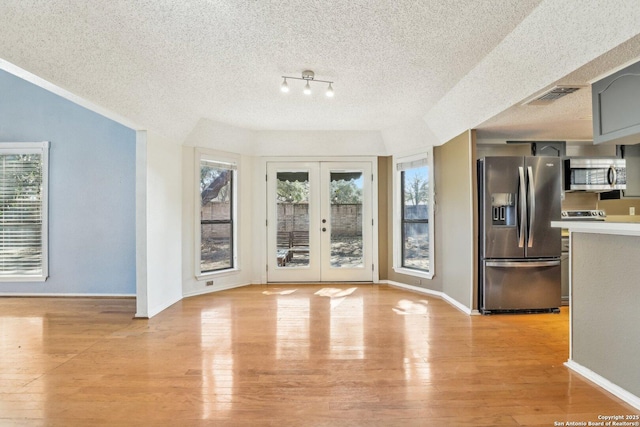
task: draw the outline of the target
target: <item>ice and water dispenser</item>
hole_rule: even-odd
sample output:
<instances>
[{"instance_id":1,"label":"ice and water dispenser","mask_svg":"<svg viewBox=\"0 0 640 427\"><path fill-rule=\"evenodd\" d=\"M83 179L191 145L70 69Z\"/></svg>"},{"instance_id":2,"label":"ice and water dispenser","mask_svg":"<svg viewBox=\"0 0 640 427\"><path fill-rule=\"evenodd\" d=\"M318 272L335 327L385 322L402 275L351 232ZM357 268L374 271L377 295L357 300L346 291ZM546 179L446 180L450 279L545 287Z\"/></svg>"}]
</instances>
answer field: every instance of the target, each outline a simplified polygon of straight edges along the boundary
<instances>
[{"instance_id":1,"label":"ice and water dispenser","mask_svg":"<svg viewBox=\"0 0 640 427\"><path fill-rule=\"evenodd\" d=\"M516 195L513 193L493 193L491 196L492 218L492 224L495 226L516 226Z\"/></svg>"}]
</instances>

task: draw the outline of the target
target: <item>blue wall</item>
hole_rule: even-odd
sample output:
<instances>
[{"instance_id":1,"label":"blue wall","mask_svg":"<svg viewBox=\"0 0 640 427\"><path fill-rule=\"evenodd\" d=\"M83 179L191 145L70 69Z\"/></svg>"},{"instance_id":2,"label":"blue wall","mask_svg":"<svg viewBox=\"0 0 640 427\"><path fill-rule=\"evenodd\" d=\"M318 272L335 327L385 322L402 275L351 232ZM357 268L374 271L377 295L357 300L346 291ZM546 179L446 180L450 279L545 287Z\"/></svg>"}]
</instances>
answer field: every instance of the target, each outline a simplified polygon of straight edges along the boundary
<instances>
[{"instance_id":1,"label":"blue wall","mask_svg":"<svg viewBox=\"0 0 640 427\"><path fill-rule=\"evenodd\" d=\"M0 69L0 143L50 141L49 184L49 278L44 282L0 282L0 293L39 294L135 294L135 131L119 124L6 72Z\"/></svg>"}]
</instances>

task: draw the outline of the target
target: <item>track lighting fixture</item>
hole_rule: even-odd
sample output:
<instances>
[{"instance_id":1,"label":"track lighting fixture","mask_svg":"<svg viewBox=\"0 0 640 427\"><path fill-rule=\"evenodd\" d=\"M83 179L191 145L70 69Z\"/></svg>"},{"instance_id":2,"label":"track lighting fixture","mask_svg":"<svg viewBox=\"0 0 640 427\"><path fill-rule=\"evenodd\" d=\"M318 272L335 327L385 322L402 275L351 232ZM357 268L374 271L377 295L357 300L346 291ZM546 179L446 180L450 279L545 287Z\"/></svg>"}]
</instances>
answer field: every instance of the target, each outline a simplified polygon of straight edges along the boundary
<instances>
[{"instance_id":1,"label":"track lighting fixture","mask_svg":"<svg viewBox=\"0 0 640 427\"><path fill-rule=\"evenodd\" d=\"M310 95L312 92L310 82L315 82L328 83L328 87L325 93L327 97L334 97L334 90L332 86L333 81L315 80L315 73L310 70L306 70L302 72L302 77L282 76L283 80L281 87L281 92L289 92L289 88L288 86L287 79L291 79L307 81L302 92L306 95Z\"/></svg>"}]
</instances>

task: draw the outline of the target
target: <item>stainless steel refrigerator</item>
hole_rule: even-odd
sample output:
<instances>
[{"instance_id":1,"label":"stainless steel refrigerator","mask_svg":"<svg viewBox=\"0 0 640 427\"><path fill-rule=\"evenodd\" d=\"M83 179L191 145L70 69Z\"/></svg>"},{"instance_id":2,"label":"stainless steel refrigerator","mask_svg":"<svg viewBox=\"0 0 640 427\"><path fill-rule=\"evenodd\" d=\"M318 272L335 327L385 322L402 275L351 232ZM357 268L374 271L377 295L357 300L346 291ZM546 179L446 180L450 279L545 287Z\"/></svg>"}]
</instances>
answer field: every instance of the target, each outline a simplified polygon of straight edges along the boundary
<instances>
[{"instance_id":1,"label":"stainless steel refrigerator","mask_svg":"<svg viewBox=\"0 0 640 427\"><path fill-rule=\"evenodd\" d=\"M479 244L479 309L484 314L505 311L558 311L561 301L561 229L550 227L550 222L561 219L561 157L486 157L478 160Z\"/></svg>"}]
</instances>

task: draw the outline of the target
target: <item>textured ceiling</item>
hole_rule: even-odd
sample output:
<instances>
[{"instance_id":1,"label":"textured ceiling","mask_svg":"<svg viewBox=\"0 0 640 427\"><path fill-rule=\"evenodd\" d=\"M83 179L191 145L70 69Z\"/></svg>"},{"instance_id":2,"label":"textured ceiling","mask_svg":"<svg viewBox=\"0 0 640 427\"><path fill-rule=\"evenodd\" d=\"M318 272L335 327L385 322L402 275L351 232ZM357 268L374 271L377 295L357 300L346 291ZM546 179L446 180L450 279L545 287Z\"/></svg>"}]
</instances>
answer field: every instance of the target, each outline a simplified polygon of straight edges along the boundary
<instances>
[{"instance_id":1,"label":"textured ceiling","mask_svg":"<svg viewBox=\"0 0 640 427\"><path fill-rule=\"evenodd\" d=\"M383 130L424 118L435 107L434 122L441 121L438 113L456 121L461 96L474 100L473 86L479 76L494 75L504 57L496 47L512 45L524 50L536 45L540 35L533 32L522 46L523 21L538 10L538 16L529 23L546 22L543 14L564 16L573 7L598 8L598 1L520 0L305 0L199 0L183 1L161 0L1 0L0 5L0 58L5 60L88 101L146 128L182 141L202 118L251 130ZM489 138L521 130L512 120L519 119L524 130L540 125L529 112L515 110L480 127ZM304 69L314 69L317 79L334 81L335 97L329 100L322 94L326 85L315 83L313 96L303 96L301 81L290 80L291 93L284 95L279 90L282 75L299 76ZM636 0L627 0L628 6L633 6ZM587 71L582 80L594 74ZM470 119L463 124L477 125ZM580 107L588 100L582 96ZM449 136L443 130L438 137Z\"/></svg>"},{"instance_id":2,"label":"textured ceiling","mask_svg":"<svg viewBox=\"0 0 640 427\"><path fill-rule=\"evenodd\" d=\"M251 129L292 129L379 130L422 115L467 73L537 5L540 0L503 0L497 1L453 0L393 1L371 0L210 1L128 0L95 1L79 0L2 0L0 7L0 24L4 30L0 43L0 57L73 93L146 126L174 135L185 135L201 117ZM280 94L281 75L299 76L304 69L314 69L317 79L334 81L335 97L327 100L323 94L325 86L318 83L311 98L301 94L302 81L290 81L291 92L287 95ZM488 21L491 25L480 26L476 23Z\"/></svg>"},{"instance_id":3,"label":"textured ceiling","mask_svg":"<svg viewBox=\"0 0 640 427\"><path fill-rule=\"evenodd\" d=\"M620 66L640 59L640 36L635 36L626 42L611 50L550 85L542 93L556 85L584 86L576 92L561 98L548 105L541 106L517 104L477 126L479 137L485 139L510 139L517 140L522 139L545 140L591 140L593 132L592 121L592 103L590 83Z\"/></svg>"}]
</instances>

